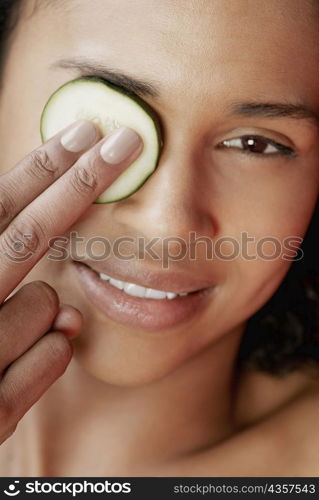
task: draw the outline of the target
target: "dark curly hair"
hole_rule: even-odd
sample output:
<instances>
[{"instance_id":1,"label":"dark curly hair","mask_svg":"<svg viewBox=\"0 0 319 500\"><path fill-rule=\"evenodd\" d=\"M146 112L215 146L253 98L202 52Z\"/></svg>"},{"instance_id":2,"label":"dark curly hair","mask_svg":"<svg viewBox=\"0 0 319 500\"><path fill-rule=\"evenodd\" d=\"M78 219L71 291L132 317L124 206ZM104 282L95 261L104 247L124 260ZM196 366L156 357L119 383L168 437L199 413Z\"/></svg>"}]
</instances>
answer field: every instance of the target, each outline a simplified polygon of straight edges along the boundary
<instances>
[{"instance_id":1,"label":"dark curly hair","mask_svg":"<svg viewBox=\"0 0 319 500\"><path fill-rule=\"evenodd\" d=\"M9 41L9 37L16 23L19 11L21 0L0 0L0 72L4 66L5 55L7 47L7 42Z\"/></svg>"},{"instance_id":2,"label":"dark curly hair","mask_svg":"<svg viewBox=\"0 0 319 500\"><path fill-rule=\"evenodd\" d=\"M317 376L319 353L319 240L318 236L319 220L319 203L317 202L311 221L304 239L296 258L278 289L270 299L248 322L247 328L241 344L238 360L240 364L244 364L258 370L278 375L284 375L294 370L310 367L312 375ZM302 252L303 257L299 258Z\"/></svg>"},{"instance_id":3,"label":"dark curly hair","mask_svg":"<svg viewBox=\"0 0 319 500\"><path fill-rule=\"evenodd\" d=\"M319 202L316 207L306 235L301 248L304 254L303 258L294 261L280 286L271 298L248 322L238 354L238 367L243 366L275 375L282 376L294 370L310 367L312 372L317 374L319 355L319 242L318 234L319 230ZM10 35L17 22L21 0L0 0L0 69L4 67L4 62Z\"/></svg>"}]
</instances>

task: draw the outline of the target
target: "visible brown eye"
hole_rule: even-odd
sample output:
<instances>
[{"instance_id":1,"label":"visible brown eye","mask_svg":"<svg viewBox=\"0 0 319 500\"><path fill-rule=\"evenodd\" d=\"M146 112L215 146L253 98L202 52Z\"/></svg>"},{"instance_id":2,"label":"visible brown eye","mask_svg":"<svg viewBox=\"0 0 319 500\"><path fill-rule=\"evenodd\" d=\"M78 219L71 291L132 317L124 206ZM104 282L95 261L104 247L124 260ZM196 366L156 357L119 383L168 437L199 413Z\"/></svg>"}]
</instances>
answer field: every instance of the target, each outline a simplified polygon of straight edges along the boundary
<instances>
[{"instance_id":1,"label":"visible brown eye","mask_svg":"<svg viewBox=\"0 0 319 500\"><path fill-rule=\"evenodd\" d=\"M257 137L248 136L244 136L241 138L243 149L248 150L254 153L265 153L268 147L268 151L269 153L269 149L276 152L276 148L268 143L266 139L262 137L256 136Z\"/></svg>"},{"instance_id":2,"label":"visible brown eye","mask_svg":"<svg viewBox=\"0 0 319 500\"><path fill-rule=\"evenodd\" d=\"M243 136L223 141L217 146L221 147L239 149L244 152L259 155L264 155L279 154L287 156L294 156L294 151L290 148L265 137L256 135L245 135Z\"/></svg>"}]
</instances>

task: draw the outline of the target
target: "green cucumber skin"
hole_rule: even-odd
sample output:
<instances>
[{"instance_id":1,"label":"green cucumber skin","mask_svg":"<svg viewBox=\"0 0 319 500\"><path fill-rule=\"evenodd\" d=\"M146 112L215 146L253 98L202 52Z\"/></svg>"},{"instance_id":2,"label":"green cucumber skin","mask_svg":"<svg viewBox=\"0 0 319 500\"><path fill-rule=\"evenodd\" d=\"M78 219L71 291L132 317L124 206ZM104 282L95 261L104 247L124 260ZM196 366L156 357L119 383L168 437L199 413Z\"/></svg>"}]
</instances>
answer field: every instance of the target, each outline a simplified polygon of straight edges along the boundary
<instances>
[{"instance_id":1,"label":"green cucumber skin","mask_svg":"<svg viewBox=\"0 0 319 500\"><path fill-rule=\"evenodd\" d=\"M164 144L163 139L163 134L160 122L156 114L148 104L137 96L127 91L120 89L113 83L105 81L103 78L95 76L83 76L67 82L62 85L52 93L43 109L40 120L40 132L42 143L44 143L45 139L43 131L46 114L47 110L55 96L66 86L75 85L79 82L96 82L105 85L135 101L148 115L151 119L156 131L157 138L158 152L156 160L154 164L154 169L149 173L145 177L137 187L127 195L120 198L113 199L106 201L98 201L98 197L92 204L102 204L111 203L122 200L130 196L139 190L150 176L151 176L158 165Z\"/></svg>"},{"instance_id":2,"label":"green cucumber skin","mask_svg":"<svg viewBox=\"0 0 319 500\"><path fill-rule=\"evenodd\" d=\"M102 204L112 203L125 199L137 192L142 186L154 171L158 163L159 162L157 162L153 171L148 174L145 179L141 181L141 184L137 186L135 190L130 192L130 194L122 197L107 201L98 201L98 199L93 201L93 204L100 205L98 204L104 205Z\"/></svg>"}]
</instances>

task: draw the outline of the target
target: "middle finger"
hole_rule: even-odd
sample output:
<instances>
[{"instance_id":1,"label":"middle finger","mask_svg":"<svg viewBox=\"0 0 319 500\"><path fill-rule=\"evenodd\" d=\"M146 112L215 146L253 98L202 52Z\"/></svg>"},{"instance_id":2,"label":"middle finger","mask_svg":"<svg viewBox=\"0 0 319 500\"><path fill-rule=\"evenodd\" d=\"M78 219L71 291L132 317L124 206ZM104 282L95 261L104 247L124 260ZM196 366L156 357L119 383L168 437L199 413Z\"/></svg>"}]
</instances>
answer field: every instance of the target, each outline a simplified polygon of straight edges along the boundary
<instances>
[{"instance_id":1,"label":"middle finger","mask_svg":"<svg viewBox=\"0 0 319 500\"><path fill-rule=\"evenodd\" d=\"M143 141L133 129L122 127L97 143L92 149L88 151L63 175L23 210L17 216L0 236L0 277L1 283L0 304L26 275L46 251L50 240L54 237L64 234L69 228L91 204L139 155L143 148Z\"/></svg>"}]
</instances>

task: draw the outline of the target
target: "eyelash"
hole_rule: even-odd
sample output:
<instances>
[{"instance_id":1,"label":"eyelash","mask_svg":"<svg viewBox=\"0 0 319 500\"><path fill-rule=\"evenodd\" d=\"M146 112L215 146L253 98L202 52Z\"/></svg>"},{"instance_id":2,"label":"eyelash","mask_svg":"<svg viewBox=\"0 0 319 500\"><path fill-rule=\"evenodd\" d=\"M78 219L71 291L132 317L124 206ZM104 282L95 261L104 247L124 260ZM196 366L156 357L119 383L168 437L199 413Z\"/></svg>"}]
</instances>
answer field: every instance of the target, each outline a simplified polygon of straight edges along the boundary
<instances>
[{"instance_id":1,"label":"eyelash","mask_svg":"<svg viewBox=\"0 0 319 500\"><path fill-rule=\"evenodd\" d=\"M218 143L218 148L225 149L236 149L240 150L244 154L251 155L255 157L258 156L261 158L278 156L282 156L292 158L297 156L294 150L291 148L266 137L259 135L245 135L242 136L223 141L219 145ZM270 146L276 149L276 152L267 153L263 152L244 150L245 145L244 141L246 141L246 145L249 147L248 141L252 141L256 142L257 140L261 140L264 145L266 150ZM240 141L243 147L233 146L226 143L230 143L234 141ZM253 146L253 144L250 145Z\"/></svg>"}]
</instances>

